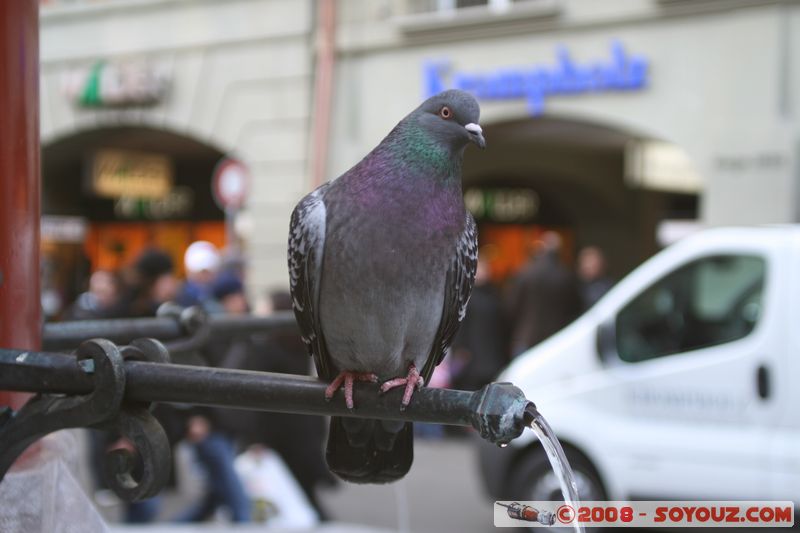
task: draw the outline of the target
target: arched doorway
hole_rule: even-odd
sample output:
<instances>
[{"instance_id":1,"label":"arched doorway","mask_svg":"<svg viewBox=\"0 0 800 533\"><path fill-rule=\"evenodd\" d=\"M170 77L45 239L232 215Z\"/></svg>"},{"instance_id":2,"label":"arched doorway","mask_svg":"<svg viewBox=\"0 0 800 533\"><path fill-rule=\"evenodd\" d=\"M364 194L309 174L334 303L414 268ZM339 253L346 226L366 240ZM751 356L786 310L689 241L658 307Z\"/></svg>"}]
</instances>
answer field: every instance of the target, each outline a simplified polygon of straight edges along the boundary
<instances>
[{"instance_id":1,"label":"arched doorway","mask_svg":"<svg viewBox=\"0 0 800 533\"><path fill-rule=\"evenodd\" d=\"M179 275L183 269L182 253L193 240L208 240L221 247L226 244L224 213L215 203L211 191L211 180L214 169L224 154L218 149L183 135L155 128L121 126L82 131L46 143L42 150L42 238L43 300L48 316L55 316L84 289L85 280L90 272L98 269L116 270L130 263L145 247L156 246L171 254Z\"/></svg>"},{"instance_id":2,"label":"arched doorway","mask_svg":"<svg viewBox=\"0 0 800 533\"><path fill-rule=\"evenodd\" d=\"M538 238L548 229L558 231L565 241L564 260L570 264L578 249L591 244L600 247L608 257L609 274L618 279L660 248L657 238L658 226L667 220L697 219L698 195L695 178L660 176L658 182L647 177L654 172L652 162L645 176L635 164L645 157L651 159L649 148L658 147L670 157L683 158L683 151L678 147L631 132L587 122L550 117L541 117L491 124L484 128L489 147L486 151L468 150L465 156L464 190L466 202L478 222L482 251L489 254L494 277L500 281L517 271L535 247Z\"/></svg>"}]
</instances>

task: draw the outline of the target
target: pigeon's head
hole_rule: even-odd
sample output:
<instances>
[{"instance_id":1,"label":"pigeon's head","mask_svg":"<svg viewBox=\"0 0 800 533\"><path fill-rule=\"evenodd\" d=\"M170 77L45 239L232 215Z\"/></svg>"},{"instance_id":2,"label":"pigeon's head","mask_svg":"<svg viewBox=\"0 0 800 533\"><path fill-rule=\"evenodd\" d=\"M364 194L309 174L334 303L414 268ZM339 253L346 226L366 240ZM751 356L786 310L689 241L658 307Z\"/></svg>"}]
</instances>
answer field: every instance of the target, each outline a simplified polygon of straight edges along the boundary
<instances>
[{"instance_id":1,"label":"pigeon's head","mask_svg":"<svg viewBox=\"0 0 800 533\"><path fill-rule=\"evenodd\" d=\"M440 93L423 102L412 114L419 125L437 141L447 145L454 150L461 150L471 141L481 148L485 148L486 143L479 123L480 108L475 98L470 94L460 90L452 89Z\"/></svg>"}]
</instances>

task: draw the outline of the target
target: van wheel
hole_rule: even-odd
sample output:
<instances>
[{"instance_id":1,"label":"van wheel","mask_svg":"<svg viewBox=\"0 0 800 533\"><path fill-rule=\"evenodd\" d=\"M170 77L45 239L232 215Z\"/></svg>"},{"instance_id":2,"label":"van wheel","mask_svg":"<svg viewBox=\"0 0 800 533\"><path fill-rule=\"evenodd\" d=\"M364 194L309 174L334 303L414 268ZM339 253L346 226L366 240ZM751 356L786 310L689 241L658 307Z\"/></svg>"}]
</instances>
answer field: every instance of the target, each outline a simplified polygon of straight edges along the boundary
<instances>
[{"instance_id":1,"label":"van wheel","mask_svg":"<svg viewBox=\"0 0 800 533\"><path fill-rule=\"evenodd\" d=\"M516 499L536 501L562 501L563 498L559 482L544 451L540 447L536 447L513 465L513 469L509 476L508 495ZM599 477L591 463L578 453L568 448L564 451L573 471L580 499L584 501L601 501L606 500L606 493Z\"/></svg>"}]
</instances>

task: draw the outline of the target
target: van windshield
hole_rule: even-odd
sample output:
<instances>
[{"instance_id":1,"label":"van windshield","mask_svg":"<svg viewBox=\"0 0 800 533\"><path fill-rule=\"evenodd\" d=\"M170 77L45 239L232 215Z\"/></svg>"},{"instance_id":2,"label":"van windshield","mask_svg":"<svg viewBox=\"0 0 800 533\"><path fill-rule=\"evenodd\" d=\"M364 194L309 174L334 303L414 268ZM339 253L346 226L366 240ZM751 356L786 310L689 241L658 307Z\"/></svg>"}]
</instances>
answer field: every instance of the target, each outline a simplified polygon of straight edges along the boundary
<instances>
[{"instance_id":1,"label":"van windshield","mask_svg":"<svg viewBox=\"0 0 800 533\"><path fill-rule=\"evenodd\" d=\"M617 316L616 325L617 350L621 359L628 362L636 362L735 341L748 335L755 327L761 314L766 265L762 257L747 255L715 255L691 262L661 279L624 307Z\"/></svg>"}]
</instances>

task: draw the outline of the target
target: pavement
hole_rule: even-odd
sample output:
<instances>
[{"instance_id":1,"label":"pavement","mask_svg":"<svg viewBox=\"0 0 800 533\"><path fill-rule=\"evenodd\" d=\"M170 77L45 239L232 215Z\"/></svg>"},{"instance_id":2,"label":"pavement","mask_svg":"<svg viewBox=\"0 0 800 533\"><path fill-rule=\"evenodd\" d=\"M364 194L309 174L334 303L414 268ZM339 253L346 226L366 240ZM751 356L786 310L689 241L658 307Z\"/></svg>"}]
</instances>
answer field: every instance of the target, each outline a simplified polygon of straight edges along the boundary
<instances>
[{"instance_id":1,"label":"pavement","mask_svg":"<svg viewBox=\"0 0 800 533\"><path fill-rule=\"evenodd\" d=\"M435 440L417 438L415 442L415 459L410 473L401 481L387 485L358 485L341 482L338 486L320 492L320 501L333 519L312 529L274 529L265 524L252 524L235 526L223 520L201 525L177 525L163 522L141 526L127 526L119 524L121 506L112 500L99 508L112 533L171 533L194 532L206 533L272 531L343 533L383 533L393 531L421 533L448 532L482 533L495 530L493 526L493 500L483 494L478 475L477 457L469 439L446 438ZM172 515L194 497L198 484L184 476L191 472L187 455L182 451L178 451L179 487L191 488L165 494L163 517Z\"/></svg>"},{"instance_id":2,"label":"pavement","mask_svg":"<svg viewBox=\"0 0 800 533\"><path fill-rule=\"evenodd\" d=\"M310 527L290 528L278 526L275 521L260 524L232 525L221 514L213 522L196 525L177 525L167 521L202 494L203 482L192 462L191 449L178 446L175 456L178 489L163 490L160 522L141 526L127 526L119 523L123 504L112 493L93 492L86 462L86 440L84 431L70 430L52 434L42 440L37 467L24 468L9 472L0 487L0 502L19 501L28 505L0 506L0 531L78 531L82 533L109 531L113 533L204 533L276 531L339 533L384 533L392 531L422 533L472 532L481 533L493 531L493 501L483 493L479 478L476 454L471 439L416 439L414 466L404 479L390 485L358 485L343 483L320 493L320 499L333 520ZM737 528L737 531L771 531L775 529ZM286 485L282 485L278 494L287 494ZM48 510L31 513L30 509Z\"/></svg>"},{"instance_id":3,"label":"pavement","mask_svg":"<svg viewBox=\"0 0 800 533\"><path fill-rule=\"evenodd\" d=\"M410 472L403 480L389 485L365 485L341 484L341 489L323 494L323 503L337 521L396 531L427 532L482 532L495 531L493 524L493 500L483 493L478 474L477 456L470 439L457 439L427 440L418 438L415 442L415 460Z\"/></svg>"}]
</instances>

